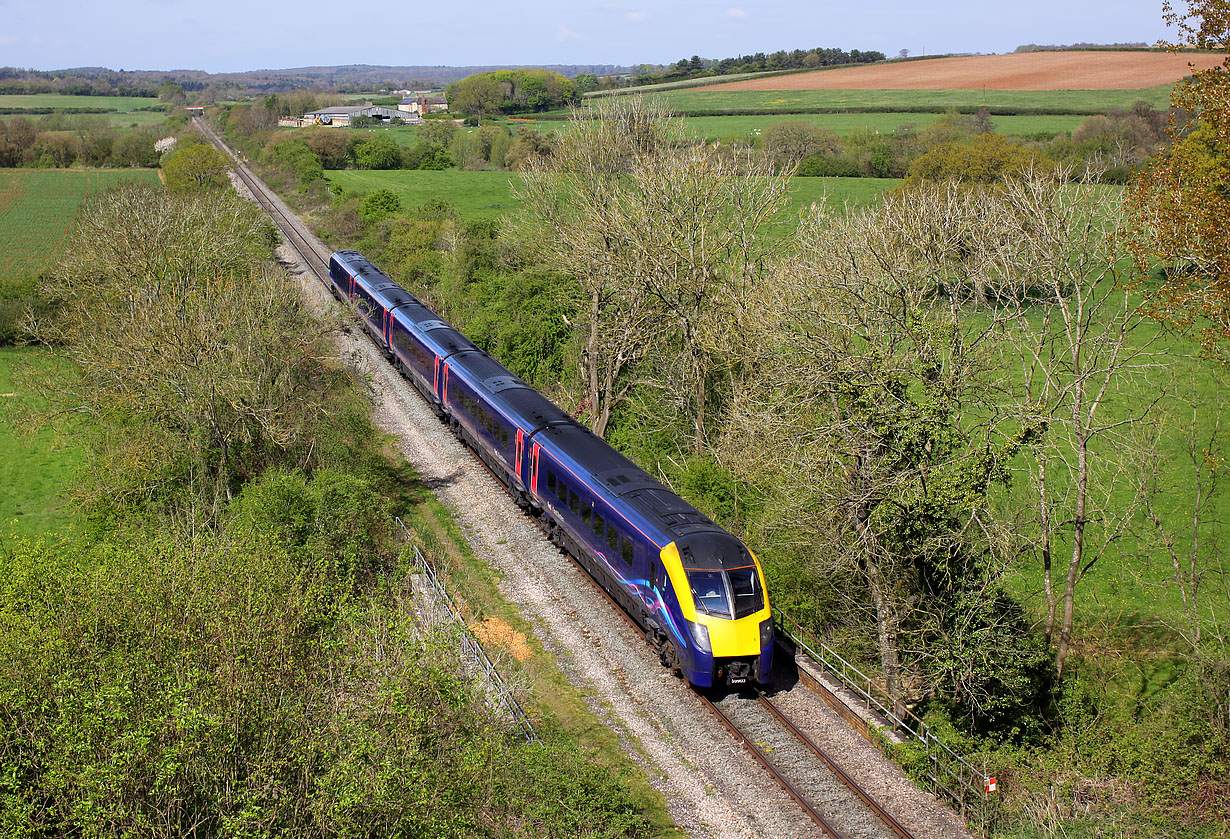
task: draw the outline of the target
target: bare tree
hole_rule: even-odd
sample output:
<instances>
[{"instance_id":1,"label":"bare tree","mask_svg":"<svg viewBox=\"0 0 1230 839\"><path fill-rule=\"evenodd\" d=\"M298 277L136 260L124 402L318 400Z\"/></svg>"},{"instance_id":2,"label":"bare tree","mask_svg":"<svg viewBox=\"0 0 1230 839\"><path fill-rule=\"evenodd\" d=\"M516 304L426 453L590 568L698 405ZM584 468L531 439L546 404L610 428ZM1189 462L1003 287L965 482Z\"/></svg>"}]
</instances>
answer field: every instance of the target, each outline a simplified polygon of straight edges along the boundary
<instances>
[{"instance_id":1,"label":"bare tree","mask_svg":"<svg viewBox=\"0 0 1230 839\"><path fill-rule=\"evenodd\" d=\"M1222 477L1227 465L1223 451L1222 402L1227 384L1225 370L1197 368L1186 382L1172 372L1173 383L1168 389L1175 394L1172 410L1158 410L1136 427L1142 457L1130 474L1141 501L1142 514L1137 534L1139 575L1143 585L1151 585L1152 558L1161 554L1170 566L1170 581L1183 603L1184 619L1171 625L1198 655L1205 651L1224 662L1230 649L1226 634L1230 620L1230 581L1219 541L1221 525L1220 504L1224 495ZM1166 438L1178 440L1183 461L1177 470L1164 453ZM1212 398L1201 399L1196 379L1212 376Z\"/></svg>"},{"instance_id":2,"label":"bare tree","mask_svg":"<svg viewBox=\"0 0 1230 839\"><path fill-rule=\"evenodd\" d=\"M988 592L994 587L1005 543L989 516L987 495L1022 438L1002 430L998 395L1006 392L994 350L1004 323L994 315L970 317L966 302L971 273L984 263L972 255L958 257L946 243L951 236L969 237L976 227L979 196L967 190L938 186L889 197L883 208L843 217L816 209L803 226L797 255L756 288L746 320L756 373L737 394L721 454L746 474L773 487L772 538L794 545L841 576L854 575L872 610L882 670L890 693L896 697L913 693L902 657L902 626L930 623L968 587Z\"/></svg>"},{"instance_id":3,"label":"bare tree","mask_svg":"<svg viewBox=\"0 0 1230 839\"><path fill-rule=\"evenodd\" d=\"M576 277L587 302L577 321L588 332L581 360L597 431L604 430L611 406L627 393L617 382L649 346L686 358L685 381L659 381L668 393L679 393L694 427L693 448L698 453L705 448L710 379L722 365L745 293L762 273L775 244L766 234L767 226L785 204L789 181L747 150L735 151L694 139L660 105L632 97L606 99L583 114L575 113L572 128L549 159L535 159L526 166L521 196L529 212L529 227L537 226L548 262Z\"/></svg>"},{"instance_id":4,"label":"bare tree","mask_svg":"<svg viewBox=\"0 0 1230 839\"><path fill-rule=\"evenodd\" d=\"M988 226L1002 232L1001 246L993 259L996 271L1008 280L1003 286L1012 291L997 302L1011 317L1012 343L1022 366L1022 421L1049 427L1032 465L1039 526L1037 540L1048 607L1045 637L1055 643L1055 667L1061 676L1071 647L1077 586L1116 541L1122 538L1139 504L1139 496L1129 491L1129 428L1146 415L1158 398L1127 411L1107 406L1133 380L1141 380L1159 364L1152 347L1157 330L1141 329L1142 319L1125 283L1129 266L1120 236L1122 208L1118 197L1103 189L1068 187L1062 177L1032 176L1007 182L989 207ZM1066 539L1070 550L1059 592L1054 574L1055 554Z\"/></svg>"},{"instance_id":5,"label":"bare tree","mask_svg":"<svg viewBox=\"0 0 1230 839\"><path fill-rule=\"evenodd\" d=\"M62 410L92 413L105 419L95 453L95 501L144 503L164 496L163 487L189 485L206 514L214 513L244 479L274 461L302 465L299 456L311 449L312 412L300 394L321 386L325 376L314 351L316 331L306 323L293 282L266 260L272 237L267 223L251 205L232 195L182 196L138 186L125 186L100 197L79 219L77 247L42 285L41 293L58 304L52 317L29 323L30 332L65 356L80 375L52 397Z\"/></svg>"}]
</instances>

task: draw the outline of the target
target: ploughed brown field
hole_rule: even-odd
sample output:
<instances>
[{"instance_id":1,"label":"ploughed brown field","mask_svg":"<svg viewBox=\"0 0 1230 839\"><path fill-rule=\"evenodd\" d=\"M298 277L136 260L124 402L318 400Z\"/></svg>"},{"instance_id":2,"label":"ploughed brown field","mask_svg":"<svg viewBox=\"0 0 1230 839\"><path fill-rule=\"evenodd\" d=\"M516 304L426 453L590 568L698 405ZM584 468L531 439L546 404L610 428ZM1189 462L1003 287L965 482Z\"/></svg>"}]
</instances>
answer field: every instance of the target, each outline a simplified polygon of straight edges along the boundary
<instances>
[{"instance_id":1,"label":"ploughed brown field","mask_svg":"<svg viewBox=\"0 0 1230 839\"><path fill-rule=\"evenodd\" d=\"M1082 90L1099 89L1138 89L1173 83L1190 74L1189 63L1202 70L1220 64L1224 56L1216 54L1179 54L1132 51L1064 51L943 58L827 70L735 82L704 87L705 91L738 90L908 89Z\"/></svg>"}]
</instances>

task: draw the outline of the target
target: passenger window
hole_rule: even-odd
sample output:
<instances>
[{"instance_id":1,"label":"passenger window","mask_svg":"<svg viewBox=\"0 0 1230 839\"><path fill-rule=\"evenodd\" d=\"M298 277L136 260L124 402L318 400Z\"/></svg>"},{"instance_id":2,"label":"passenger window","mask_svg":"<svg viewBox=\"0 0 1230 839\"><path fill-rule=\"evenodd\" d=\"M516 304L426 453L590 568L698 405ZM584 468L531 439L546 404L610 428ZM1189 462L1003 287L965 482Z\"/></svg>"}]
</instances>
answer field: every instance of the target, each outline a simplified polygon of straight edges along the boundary
<instances>
[{"instance_id":1,"label":"passenger window","mask_svg":"<svg viewBox=\"0 0 1230 839\"><path fill-rule=\"evenodd\" d=\"M551 493L554 493L556 489L556 477L553 472L548 471L546 483L547 491Z\"/></svg>"},{"instance_id":2,"label":"passenger window","mask_svg":"<svg viewBox=\"0 0 1230 839\"><path fill-rule=\"evenodd\" d=\"M587 503L583 503L581 506L581 510L580 514L583 522L589 528L591 521L591 506Z\"/></svg>"},{"instance_id":3,"label":"passenger window","mask_svg":"<svg viewBox=\"0 0 1230 839\"><path fill-rule=\"evenodd\" d=\"M561 479L557 484L557 495L562 503L567 503L569 493L565 485Z\"/></svg>"},{"instance_id":4,"label":"passenger window","mask_svg":"<svg viewBox=\"0 0 1230 839\"><path fill-rule=\"evenodd\" d=\"M509 433L507 428L501 428L501 442L503 447L507 448L509 444Z\"/></svg>"},{"instance_id":5,"label":"passenger window","mask_svg":"<svg viewBox=\"0 0 1230 839\"><path fill-rule=\"evenodd\" d=\"M574 515L579 514L579 509L580 499L575 493L569 492L569 508Z\"/></svg>"},{"instance_id":6,"label":"passenger window","mask_svg":"<svg viewBox=\"0 0 1230 839\"><path fill-rule=\"evenodd\" d=\"M593 531L599 538L601 540L605 533L605 522L601 515L595 510L593 514L593 518L592 527Z\"/></svg>"},{"instance_id":7,"label":"passenger window","mask_svg":"<svg viewBox=\"0 0 1230 839\"><path fill-rule=\"evenodd\" d=\"M622 549L621 555L623 560L627 565L632 566L634 555L633 543L626 539L622 541L621 547Z\"/></svg>"},{"instance_id":8,"label":"passenger window","mask_svg":"<svg viewBox=\"0 0 1230 839\"><path fill-rule=\"evenodd\" d=\"M606 542L613 553L618 553L620 540L618 531L613 527L608 526L606 533Z\"/></svg>"}]
</instances>

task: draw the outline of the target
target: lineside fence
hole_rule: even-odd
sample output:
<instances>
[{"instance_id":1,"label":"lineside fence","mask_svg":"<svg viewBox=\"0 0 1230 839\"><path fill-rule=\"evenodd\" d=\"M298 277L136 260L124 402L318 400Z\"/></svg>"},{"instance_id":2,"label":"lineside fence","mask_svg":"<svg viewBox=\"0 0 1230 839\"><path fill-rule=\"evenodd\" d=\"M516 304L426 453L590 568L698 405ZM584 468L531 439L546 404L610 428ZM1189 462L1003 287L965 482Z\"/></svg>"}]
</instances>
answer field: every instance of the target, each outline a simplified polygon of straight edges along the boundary
<instances>
[{"instance_id":1,"label":"lineside fence","mask_svg":"<svg viewBox=\"0 0 1230 839\"><path fill-rule=\"evenodd\" d=\"M530 720L517 700L513 692L469 629L464 619L431 561L423 553L400 517L394 517L406 541L413 549L414 563L430 587L443 617L451 624L458 636L463 663L482 676L488 688L495 706L515 723L527 741L541 742Z\"/></svg>"},{"instance_id":2,"label":"lineside fence","mask_svg":"<svg viewBox=\"0 0 1230 839\"><path fill-rule=\"evenodd\" d=\"M923 744L926 750L926 768L924 775L934 794L946 798L963 817L977 819L985 832L989 832L994 809L990 794L995 791L996 779L984 769L979 770L935 735L924 721L899 702L895 701L869 677L783 611L774 606L775 628L784 635L823 672L838 681L870 711L888 721L903 736Z\"/></svg>"}]
</instances>

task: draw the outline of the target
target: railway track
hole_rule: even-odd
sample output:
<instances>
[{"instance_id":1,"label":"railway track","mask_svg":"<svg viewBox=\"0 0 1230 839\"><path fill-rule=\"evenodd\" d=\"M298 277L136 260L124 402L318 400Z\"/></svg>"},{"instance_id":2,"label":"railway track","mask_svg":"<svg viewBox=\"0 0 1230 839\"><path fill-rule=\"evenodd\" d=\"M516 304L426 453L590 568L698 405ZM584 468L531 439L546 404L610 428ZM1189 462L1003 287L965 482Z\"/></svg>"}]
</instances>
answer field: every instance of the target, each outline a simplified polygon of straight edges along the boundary
<instances>
[{"instance_id":1,"label":"railway track","mask_svg":"<svg viewBox=\"0 0 1230 839\"><path fill-rule=\"evenodd\" d=\"M229 157L234 162L234 170L258 203L270 216L282 232L290 246L299 254L304 263L325 286L329 288L328 263L330 254L321 252L310 241L297 218L264 183L254 176L240 158L202 118L194 116L193 121L195 126L209 142Z\"/></svg>"},{"instance_id":2,"label":"railway track","mask_svg":"<svg viewBox=\"0 0 1230 839\"><path fill-rule=\"evenodd\" d=\"M795 802L824 835L839 839L914 839L913 835L878 803L826 753L793 724L765 693L729 695L715 699L696 689L692 693ZM329 289L328 262L329 254L314 246L296 216L247 167L204 120L193 118L199 132L233 161L236 173L258 203L268 213L308 269ZM611 596L569 555L573 564L613 609L639 634L641 630ZM547 538L552 536L539 518L533 519ZM479 459L479 463L494 477L494 473Z\"/></svg>"}]
</instances>

